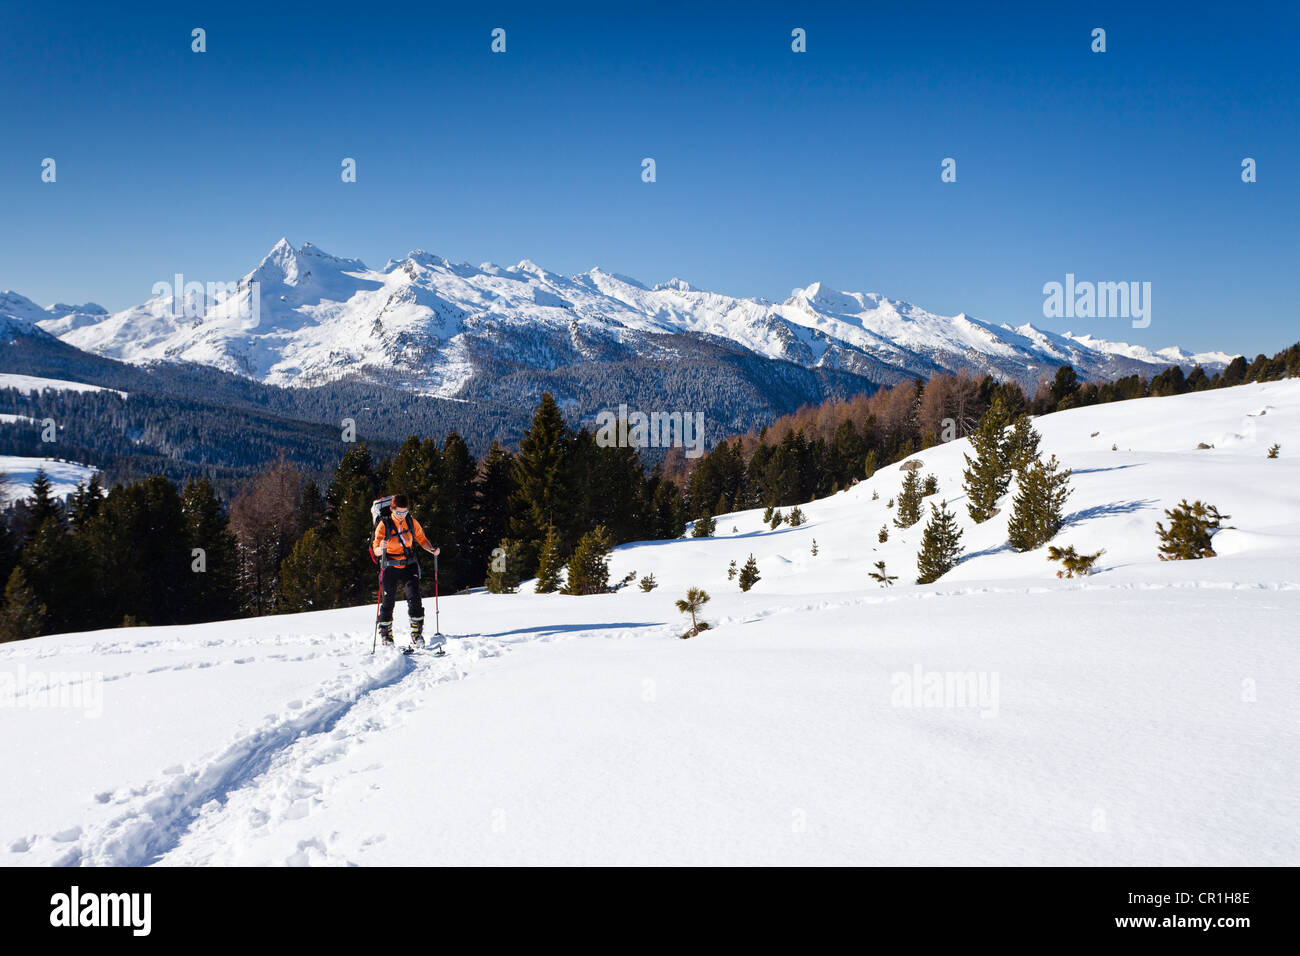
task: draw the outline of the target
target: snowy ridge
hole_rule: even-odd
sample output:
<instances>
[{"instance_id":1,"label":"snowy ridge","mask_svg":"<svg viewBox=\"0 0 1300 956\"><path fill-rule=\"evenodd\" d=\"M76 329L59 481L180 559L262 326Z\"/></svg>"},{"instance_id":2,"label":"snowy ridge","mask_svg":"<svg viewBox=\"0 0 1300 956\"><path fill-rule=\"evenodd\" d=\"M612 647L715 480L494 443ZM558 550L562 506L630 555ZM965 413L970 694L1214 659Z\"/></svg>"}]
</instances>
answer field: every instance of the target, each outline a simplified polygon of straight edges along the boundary
<instances>
[{"instance_id":1,"label":"snowy ridge","mask_svg":"<svg viewBox=\"0 0 1300 956\"><path fill-rule=\"evenodd\" d=\"M1202 363L1212 371L1229 360L1223 354L1190 355L1174 348L1156 352L1133 346L993 324L962 314L946 317L875 293L845 293L814 282L780 303L708 292L677 278L654 286L597 268L575 276L561 276L525 259L513 266L459 264L418 249L376 271L358 260L332 256L308 243L298 249L282 238L253 270L238 281L238 292L220 292L189 311L169 293L110 316L91 305L43 310L15 293L8 311L79 348L126 362L193 361L279 385L313 385L353 374L390 381L396 375L407 388L452 398L480 371L475 356L485 349L525 366L546 370L556 366L555 341L568 340L574 356L589 360L635 356L668 361L675 354L664 335L710 336L767 358L850 372L877 383L959 369L1032 383L1067 361L1087 377L1109 378L1139 370L1150 373L1173 362ZM258 303L251 302L251 289L261 288ZM256 311L256 325L241 320Z\"/></svg>"},{"instance_id":2,"label":"snowy ridge","mask_svg":"<svg viewBox=\"0 0 1300 956\"><path fill-rule=\"evenodd\" d=\"M0 688L27 672L66 682L85 672L102 672L102 716L26 705L38 691L24 688L0 725L5 753L31 771L0 783L0 862L11 864L823 864L1294 865L1300 861L1300 766L1291 757L1300 741L1300 648L1293 638L1300 591L1300 381L1285 381L1075 409L1036 420L1044 449L1075 471L1059 543L1105 552L1091 578L1058 580L1042 549L1021 555L1006 547L1006 512L974 526L961 493L964 439L918 453L962 527L963 561L932 586L912 585L922 525L897 529L889 503L902 482L896 465L842 493L802 506L808 524L770 530L757 510L718 516L715 538L625 544L612 554L610 581L653 572L659 587L598 596L458 594L440 602L449 656L370 654L374 606L183 627L121 629L0 645ZM1183 497L1209 501L1231 516L1213 542L1219 557L1193 562L1157 561L1154 523ZM929 672L996 680L996 694L968 703L898 699L899 678ZM687 642L673 601L692 585L707 589L710 630ZM728 563L754 554L762 579L746 594L725 576ZM885 590L866 576L878 559L900 580Z\"/></svg>"},{"instance_id":3,"label":"snowy ridge","mask_svg":"<svg viewBox=\"0 0 1300 956\"><path fill-rule=\"evenodd\" d=\"M98 469L81 463L22 456L0 455L0 506L4 506L16 499L30 497L31 486L39 469L43 470L50 481L52 494L59 498L64 498L74 492L79 484L88 483ZM4 425L27 429L40 430L41 422L23 416L5 415L0 418Z\"/></svg>"}]
</instances>

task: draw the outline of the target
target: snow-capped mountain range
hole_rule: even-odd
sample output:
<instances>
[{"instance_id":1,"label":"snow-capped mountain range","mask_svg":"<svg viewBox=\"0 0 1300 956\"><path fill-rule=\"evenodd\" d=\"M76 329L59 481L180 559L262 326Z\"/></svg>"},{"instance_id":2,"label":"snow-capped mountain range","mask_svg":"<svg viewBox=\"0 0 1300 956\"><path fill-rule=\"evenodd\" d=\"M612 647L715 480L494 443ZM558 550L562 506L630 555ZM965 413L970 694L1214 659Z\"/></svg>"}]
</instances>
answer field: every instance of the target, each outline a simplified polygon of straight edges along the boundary
<instances>
[{"instance_id":1,"label":"snow-capped mountain range","mask_svg":"<svg viewBox=\"0 0 1300 956\"><path fill-rule=\"evenodd\" d=\"M0 293L0 316L34 326L79 349L132 363L196 362L280 386L317 385L353 376L448 399L465 395L473 382L523 370L550 371L584 363L628 361L671 362L700 343L813 369L832 370L882 384L949 370L988 373L1030 385L1066 362L1087 378L1112 378L1136 372L1150 374L1173 363L1217 369L1233 358L1227 353L1190 354L1174 347L1157 351L1093 338L986 322L963 313L947 317L875 293L842 293L815 282L780 303L702 291L679 279L652 286L596 268L573 277L553 273L527 260L512 266L458 264L419 249L376 270L355 259L337 258L308 243L297 249L282 238L254 270L210 297L165 293L121 312L109 313L97 304L40 306L13 292Z\"/></svg>"}]
</instances>

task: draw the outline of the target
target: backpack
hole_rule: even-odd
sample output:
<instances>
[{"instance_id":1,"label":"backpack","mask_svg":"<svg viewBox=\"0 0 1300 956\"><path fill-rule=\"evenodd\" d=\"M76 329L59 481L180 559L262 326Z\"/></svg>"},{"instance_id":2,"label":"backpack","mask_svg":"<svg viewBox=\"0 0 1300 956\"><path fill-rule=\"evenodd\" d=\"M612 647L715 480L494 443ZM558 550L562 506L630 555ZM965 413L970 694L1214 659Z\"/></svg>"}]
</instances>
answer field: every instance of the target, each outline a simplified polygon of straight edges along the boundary
<instances>
[{"instance_id":1,"label":"backpack","mask_svg":"<svg viewBox=\"0 0 1300 956\"><path fill-rule=\"evenodd\" d=\"M373 541L373 532L381 523L385 525L387 536L397 536L398 532L391 519L391 510L393 495L387 495L374 500L371 505L372 525L371 541ZM417 575L419 574L419 565L413 554L413 548L404 544L404 555L407 566L414 565ZM367 550L372 562L383 567L389 566L386 549L382 559L377 559L374 554L373 549L368 542Z\"/></svg>"}]
</instances>

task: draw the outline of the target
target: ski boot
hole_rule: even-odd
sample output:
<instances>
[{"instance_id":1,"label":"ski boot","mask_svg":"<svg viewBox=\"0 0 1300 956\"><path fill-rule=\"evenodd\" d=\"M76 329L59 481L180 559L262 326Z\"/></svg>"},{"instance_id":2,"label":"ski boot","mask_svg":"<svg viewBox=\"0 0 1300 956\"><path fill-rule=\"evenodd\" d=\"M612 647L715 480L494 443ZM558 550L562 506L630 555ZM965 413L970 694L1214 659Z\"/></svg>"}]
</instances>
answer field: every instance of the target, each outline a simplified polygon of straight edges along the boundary
<instances>
[{"instance_id":1,"label":"ski boot","mask_svg":"<svg viewBox=\"0 0 1300 956\"><path fill-rule=\"evenodd\" d=\"M381 622L377 625L381 643L385 646L390 646L394 645L394 640L392 634L392 622Z\"/></svg>"},{"instance_id":2,"label":"ski boot","mask_svg":"<svg viewBox=\"0 0 1300 956\"><path fill-rule=\"evenodd\" d=\"M425 646L425 641L423 635L423 617L414 617L410 619L411 633L411 645L414 647L421 647Z\"/></svg>"}]
</instances>

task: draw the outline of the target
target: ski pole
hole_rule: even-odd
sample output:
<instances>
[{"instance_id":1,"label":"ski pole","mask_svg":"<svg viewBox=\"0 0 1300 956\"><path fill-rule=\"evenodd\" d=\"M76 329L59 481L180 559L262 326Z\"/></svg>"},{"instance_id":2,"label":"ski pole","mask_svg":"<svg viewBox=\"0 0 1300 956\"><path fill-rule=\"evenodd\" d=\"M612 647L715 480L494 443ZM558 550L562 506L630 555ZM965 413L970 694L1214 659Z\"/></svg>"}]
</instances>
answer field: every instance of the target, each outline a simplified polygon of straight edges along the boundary
<instances>
[{"instance_id":1,"label":"ski pole","mask_svg":"<svg viewBox=\"0 0 1300 956\"><path fill-rule=\"evenodd\" d=\"M435 637L440 638L435 656L440 657L445 656L446 652L445 647L446 639L442 637L440 627L439 586L439 566L438 555L436 552L434 556L435 566Z\"/></svg>"}]
</instances>

